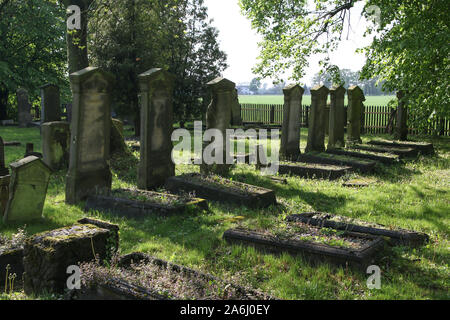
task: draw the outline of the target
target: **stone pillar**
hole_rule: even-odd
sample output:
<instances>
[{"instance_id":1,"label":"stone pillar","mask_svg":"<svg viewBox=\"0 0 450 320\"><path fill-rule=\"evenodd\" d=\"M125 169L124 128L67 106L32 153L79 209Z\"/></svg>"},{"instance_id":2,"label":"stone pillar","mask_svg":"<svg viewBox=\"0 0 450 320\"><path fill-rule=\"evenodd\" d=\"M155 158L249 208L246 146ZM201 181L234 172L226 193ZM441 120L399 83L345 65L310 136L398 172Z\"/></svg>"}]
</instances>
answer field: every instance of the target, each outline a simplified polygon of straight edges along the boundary
<instances>
[{"instance_id":1,"label":"stone pillar","mask_svg":"<svg viewBox=\"0 0 450 320\"><path fill-rule=\"evenodd\" d=\"M308 137L307 146L305 152L315 151L320 152L324 151L325 149L324 141L325 137L325 123L324 110L326 106L329 90L326 86L321 85L317 85L311 89L311 108L309 118Z\"/></svg>"},{"instance_id":2,"label":"stone pillar","mask_svg":"<svg viewBox=\"0 0 450 320\"><path fill-rule=\"evenodd\" d=\"M166 179L175 175L175 165L172 160L171 155L173 147L171 136L173 129L173 99L174 77L163 69L155 68L139 75L140 91L141 132L140 145L140 161L138 171L138 188L148 190L164 185Z\"/></svg>"},{"instance_id":3,"label":"stone pillar","mask_svg":"<svg viewBox=\"0 0 450 320\"><path fill-rule=\"evenodd\" d=\"M69 161L70 131L70 126L68 122L57 121L59 122L48 122L41 125L41 136L43 156L43 161L53 170L67 169Z\"/></svg>"},{"instance_id":4,"label":"stone pillar","mask_svg":"<svg viewBox=\"0 0 450 320\"><path fill-rule=\"evenodd\" d=\"M328 149L339 148L345 147L344 133L345 121L344 101L345 97L346 89L342 86L333 86L330 90L331 101L329 117L329 132Z\"/></svg>"},{"instance_id":5,"label":"stone pillar","mask_svg":"<svg viewBox=\"0 0 450 320\"><path fill-rule=\"evenodd\" d=\"M3 217L9 196L9 189L10 177L8 168L5 167L4 150L4 142L2 138L0 136L0 217Z\"/></svg>"},{"instance_id":6,"label":"stone pillar","mask_svg":"<svg viewBox=\"0 0 450 320\"><path fill-rule=\"evenodd\" d=\"M66 180L66 203L75 204L100 189L111 190L111 174L108 161L110 152L111 108L111 95L113 76L95 67L88 67L70 75L71 87L73 94L73 100L70 147L69 168Z\"/></svg>"},{"instance_id":7,"label":"stone pillar","mask_svg":"<svg viewBox=\"0 0 450 320\"><path fill-rule=\"evenodd\" d=\"M206 164L203 158L203 163L200 167L203 174L212 173L222 175L226 175L229 173L230 165L226 163L226 131L230 126L232 118L232 108L235 91L235 83L227 79L219 77L206 84L212 92L212 100L207 110L206 117L206 129L217 129L222 133L223 139L223 155L222 164Z\"/></svg>"},{"instance_id":8,"label":"stone pillar","mask_svg":"<svg viewBox=\"0 0 450 320\"><path fill-rule=\"evenodd\" d=\"M61 113L60 94L60 90L58 86L51 84L46 84L40 88L41 96L41 115L40 119L41 124L47 122L61 121Z\"/></svg>"},{"instance_id":9,"label":"stone pillar","mask_svg":"<svg viewBox=\"0 0 450 320\"><path fill-rule=\"evenodd\" d=\"M242 126L241 109L240 103L239 102L238 93L237 89L235 89L233 97L232 114L232 123L230 123L234 126Z\"/></svg>"},{"instance_id":10,"label":"stone pillar","mask_svg":"<svg viewBox=\"0 0 450 320\"><path fill-rule=\"evenodd\" d=\"M348 101L347 122L348 120L347 129L347 144L355 144L362 143L361 136L361 115L363 103L365 99L363 91L357 86L352 86L348 88Z\"/></svg>"},{"instance_id":11,"label":"stone pillar","mask_svg":"<svg viewBox=\"0 0 450 320\"><path fill-rule=\"evenodd\" d=\"M284 158L294 160L300 155L300 137L301 115L302 97L305 90L297 84L292 84L283 89L284 96L283 119L281 140L280 155Z\"/></svg>"},{"instance_id":12,"label":"stone pillar","mask_svg":"<svg viewBox=\"0 0 450 320\"><path fill-rule=\"evenodd\" d=\"M394 139L397 140L406 141L407 139L408 130L407 123L407 109L405 105L405 95L404 91L398 91L397 94L398 104L396 122L396 126L395 130Z\"/></svg>"},{"instance_id":13,"label":"stone pillar","mask_svg":"<svg viewBox=\"0 0 450 320\"><path fill-rule=\"evenodd\" d=\"M31 104L29 103L28 94L27 90L23 88L19 88L17 91L18 114L18 123L20 128L26 128L28 124L32 121L31 110Z\"/></svg>"}]
</instances>

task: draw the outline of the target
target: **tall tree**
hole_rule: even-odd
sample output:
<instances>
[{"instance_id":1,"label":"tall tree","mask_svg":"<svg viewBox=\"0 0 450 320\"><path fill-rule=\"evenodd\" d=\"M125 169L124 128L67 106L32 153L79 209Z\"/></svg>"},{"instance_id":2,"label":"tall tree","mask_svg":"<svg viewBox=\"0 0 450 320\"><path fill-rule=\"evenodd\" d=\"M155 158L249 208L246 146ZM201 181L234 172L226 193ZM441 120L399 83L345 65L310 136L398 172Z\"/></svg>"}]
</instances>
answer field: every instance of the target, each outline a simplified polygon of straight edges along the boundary
<instances>
[{"instance_id":1,"label":"tall tree","mask_svg":"<svg viewBox=\"0 0 450 320\"><path fill-rule=\"evenodd\" d=\"M370 24L366 34L375 34L373 42L365 50L368 58L361 75L366 79L378 77L380 81L384 81L384 88L389 91L404 89L408 92L408 103L414 113L421 114L420 119L424 120L430 116L448 116L450 104L448 82L450 77L449 52L450 34L449 30L450 14L450 2L446 0L367 0L362 15L376 23ZM252 25L263 37L260 60L255 69L262 77L276 76L283 70L292 70L294 79L302 79L308 62L308 57L314 54L325 54L336 49L345 32L349 22L349 16L358 0L316 0L312 1L300 0L240 0L243 13L252 20ZM323 67L334 75L335 80L339 80L339 68L330 64L329 59L325 58L322 62Z\"/></svg>"},{"instance_id":2,"label":"tall tree","mask_svg":"<svg viewBox=\"0 0 450 320\"><path fill-rule=\"evenodd\" d=\"M65 75L66 51L64 50L65 18L64 10L54 1L32 0L0 0L0 119L7 119L8 97L15 92L18 87L26 87L32 96L38 97L38 87L48 82L67 86Z\"/></svg>"}]
</instances>

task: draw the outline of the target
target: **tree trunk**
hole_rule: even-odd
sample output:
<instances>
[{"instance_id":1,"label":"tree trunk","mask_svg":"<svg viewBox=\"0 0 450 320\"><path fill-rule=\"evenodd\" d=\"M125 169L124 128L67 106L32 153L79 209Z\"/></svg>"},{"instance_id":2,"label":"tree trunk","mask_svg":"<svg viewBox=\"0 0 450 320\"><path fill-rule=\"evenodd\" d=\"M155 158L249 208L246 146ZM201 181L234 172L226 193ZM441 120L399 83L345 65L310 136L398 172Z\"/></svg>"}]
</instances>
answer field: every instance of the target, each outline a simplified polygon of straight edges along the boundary
<instances>
[{"instance_id":1,"label":"tree trunk","mask_svg":"<svg viewBox=\"0 0 450 320\"><path fill-rule=\"evenodd\" d=\"M76 5L80 7L81 11L81 30L67 30L66 35L68 57L69 73L70 74L85 68L89 66L87 44L87 31L88 19L87 10L89 6L93 0L64 0L64 4L66 8L71 5Z\"/></svg>"},{"instance_id":2,"label":"tree trunk","mask_svg":"<svg viewBox=\"0 0 450 320\"><path fill-rule=\"evenodd\" d=\"M8 89L2 84L0 84L0 120L7 120L7 108L9 93Z\"/></svg>"}]
</instances>

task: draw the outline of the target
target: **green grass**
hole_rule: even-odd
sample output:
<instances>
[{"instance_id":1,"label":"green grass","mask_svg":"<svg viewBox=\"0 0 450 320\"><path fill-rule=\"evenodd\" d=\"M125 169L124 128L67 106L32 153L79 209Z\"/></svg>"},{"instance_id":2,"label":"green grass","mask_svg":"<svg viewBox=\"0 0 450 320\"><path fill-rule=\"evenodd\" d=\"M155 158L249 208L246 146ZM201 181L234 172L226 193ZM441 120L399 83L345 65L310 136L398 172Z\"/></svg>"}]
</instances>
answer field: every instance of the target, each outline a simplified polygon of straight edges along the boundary
<instances>
[{"instance_id":1,"label":"green grass","mask_svg":"<svg viewBox=\"0 0 450 320\"><path fill-rule=\"evenodd\" d=\"M284 99L283 95L240 95L239 98L240 103L259 104L284 104ZM364 104L367 106L386 106L390 100L395 98L395 96L367 96ZM304 95L302 101L302 105L311 105L311 95ZM345 101L347 105L347 98L346 96Z\"/></svg>"},{"instance_id":2,"label":"green grass","mask_svg":"<svg viewBox=\"0 0 450 320\"><path fill-rule=\"evenodd\" d=\"M389 167L382 166L379 172L365 177L378 182L366 188L352 189L342 187L343 179L335 181L310 180L286 176L288 184L277 184L249 166L244 165L234 168L230 176L235 180L270 188L276 191L279 206L257 210L210 202L210 212L206 214L191 213L172 217L150 217L142 221L114 217L105 213L95 213L97 217L120 225L120 246L123 253L142 251L161 258L263 290L283 299L450 299L449 273L450 171L450 138L432 140L437 150L437 157L424 157L406 164ZM380 253L378 263L382 271L380 290L369 290L366 285L368 275L350 268L336 267L328 264L312 265L301 257L293 257L287 254L275 255L261 253L252 248L229 245L222 240L223 233L226 229L239 226L252 226L268 228L277 226L287 214L298 213L312 210L333 213L391 226L426 232L432 237L430 243L420 248L398 247L387 247ZM41 223L28 224L25 229L31 234L68 225L87 214L82 211L83 204L73 206L64 204L65 172L57 172L51 179L44 209L44 219ZM35 142L35 151L40 152L39 128L24 129L0 127L0 135L5 141L18 140L23 142L21 147L5 147L6 163L20 159L24 155L26 142ZM131 157L113 160L113 188L130 187L136 183L137 152ZM0 232L11 236L21 224L0 225ZM199 171L197 166L181 165L176 167L176 174ZM303 129L301 133L301 147L305 148L307 131ZM0 295L0 299L17 299L21 296ZM359 178L355 173L348 178ZM365 141L373 137L363 136Z\"/></svg>"}]
</instances>

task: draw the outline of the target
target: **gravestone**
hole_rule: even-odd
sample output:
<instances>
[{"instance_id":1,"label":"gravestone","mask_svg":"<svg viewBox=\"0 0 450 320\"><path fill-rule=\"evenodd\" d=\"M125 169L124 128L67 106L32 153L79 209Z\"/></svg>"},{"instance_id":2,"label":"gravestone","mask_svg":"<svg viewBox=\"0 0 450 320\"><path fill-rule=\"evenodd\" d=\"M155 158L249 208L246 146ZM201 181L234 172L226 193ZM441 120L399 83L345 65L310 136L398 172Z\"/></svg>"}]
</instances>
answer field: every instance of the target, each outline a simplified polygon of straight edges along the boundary
<instances>
[{"instance_id":1,"label":"gravestone","mask_svg":"<svg viewBox=\"0 0 450 320\"><path fill-rule=\"evenodd\" d=\"M328 96L329 90L326 86L322 85L317 85L311 89L311 105L309 117L308 139L306 148L304 152L316 151L321 152L325 150L324 140L325 138L325 125L329 125L324 123L325 119L324 114Z\"/></svg>"},{"instance_id":2,"label":"gravestone","mask_svg":"<svg viewBox=\"0 0 450 320\"><path fill-rule=\"evenodd\" d=\"M23 88L19 88L17 91L18 114L18 123L20 128L26 128L31 121L32 121L31 110L31 104L29 103L28 94L27 90Z\"/></svg>"},{"instance_id":3,"label":"gravestone","mask_svg":"<svg viewBox=\"0 0 450 320\"><path fill-rule=\"evenodd\" d=\"M43 161L53 170L68 169L70 146L70 126L68 122L56 121L58 122L47 122L41 125L42 148L43 154Z\"/></svg>"},{"instance_id":4,"label":"gravestone","mask_svg":"<svg viewBox=\"0 0 450 320\"><path fill-rule=\"evenodd\" d=\"M6 206L9 196L9 189L10 177L8 168L5 167L4 150L4 143L2 138L0 136L0 216L3 217Z\"/></svg>"},{"instance_id":5,"label":"gravestone","mask_svg":"<svg viewBox=\"0 0 450 320\"><path fill-rule=\"evenodd\" d=\"M61 114L60 95L60 91L59 87L53 84L46 84L40 88L41 92L41 124L48 122L61 121Z\"/></svg>"},{"instance_id":6,"label":"gravestone","mask_svg":"<svg viewBox=\"0 0 450 320\"><path fill-rule=\"evenodd\" d=\"M238 94L238 90L236 88L233 96L232 115L232 123L230 123L234 126L242 126L243 122L242 123L241 110L241 106L239 102Z\"/></svg>"},{"instance_id":7,"label":"gravestone","mask_svg":"<svg viewBox=\"0 0 450 320\"><path fill-rule=\"evenodd\" d=\"M66 203L75 204L94 192L101 189L110 190L112 178L108 161L110 154L111 108L111 91L113 80L112 75L96 67L89 67L69 75L73 94L73 99L69 164L69 168L66 180Z\"/></svg>"},{"instance_id":8,"label":"gravestone","mask_svg":"<svg viewBox=\"0 0 450 320\"><path fill-rule=\"evenodd\" d=\"M283 89L284 96L283 119L280 153L283 158L288 159L296 159L300 153L300 136L301 114L302 96L305 90L297 84L292 84Z\"/></svg>"},{"instance_id":9,"label":"gravestone","mask_svg":"<svg viewBox=\"0 0 450 320\"><path fill-rule=\"evenodd\" d=\"M352 86L348 88L348 95L347 128L347 144L355 144L362 143L361 136L361 123L363 103L365 99L363 92L358 86Z\"/></svg>"},{"instance_id":10,"label":"gravestone","mask_svg":"<svg viewBox=\"0 0 450 320\"><path fill-rule=\"evenodd\" d=\"M346 89L342 86L333 86L330 90L331 101L329 117L329 132L328 149L341 148L345 147L344 133L345 121L344 101L345 97Z\"/></svg>"},{"instance_id":11,"label":"gravestone","mask_svg":"<svg viewBox=\"0 0 450 320\"><path fill-rule=\"evenodd\" d=\"M395 131L394 138L395 140L406 141L407 139L408 130L407 123L407 109L405 105L405 100L404 102L405 95L404 91L398 91L397 94L398 103L397 114Z\"/></svg>"},{"instance_id":12,"label":"gravestone","mask_svg":"<svg viewBox=\"0 0 450 320\"><path fill-rule=\"evenodd\" d=\"M30 156L10 164L12 170L9 197L4 216L4 222L30 221L38 219L42 217L42 212L46 196L49 179L52 171L42 160L34 156Z\"/></svg>"},{"instance_id":13,"label":"gravestone","mask_svg":"<svg viewBox=\"0 0 450 320\"><path fill-rule=\"evenodd\" d=\"M123 122L118 119L111 119L111 132L110 147L110 151L111 155L115 153L118 153L123 154L128 152L128 147L126 143L125 142L123 132Z\"/></svg>"},{"instance_id":14,"label":"gravestone","mask_svg":"<svg viewBox=\"0 0 450 320\"><path fill-rule=\"evenodd\" d=\"M217 129L222 133L223 139L223 153L222 164L206 164L204 159L200 169L203 174L216 173L214 174L225 175L229 174L230 165L226 163L226 131L230 126L232 118L232 109L235 92L235 83L227 79L219 77L207 83L207 85L212 93L212 100L207 110L206 119L206 129Z\"/></svg>"},{"instance_id":15,"label":"gravestone","mask_svg":"<svg viewBox=\"0 0 450 320\"><path fill-rule=\"evenodd\" d=\"M140 161L138 171L138 188L147 190L155 188L164 184L166 179L175 175L175 166L171 157L173 146L171 139L173 128L173 95L174 77L169 73L159 68L155 68L139 75L140 89L140 98L141 120Z\"/></svg>"}]
</instances>

